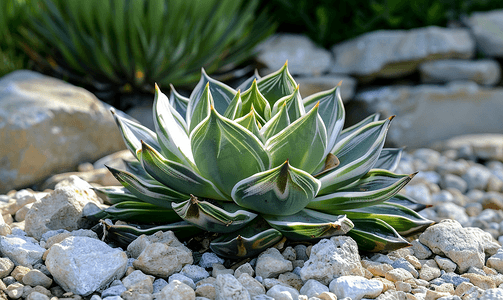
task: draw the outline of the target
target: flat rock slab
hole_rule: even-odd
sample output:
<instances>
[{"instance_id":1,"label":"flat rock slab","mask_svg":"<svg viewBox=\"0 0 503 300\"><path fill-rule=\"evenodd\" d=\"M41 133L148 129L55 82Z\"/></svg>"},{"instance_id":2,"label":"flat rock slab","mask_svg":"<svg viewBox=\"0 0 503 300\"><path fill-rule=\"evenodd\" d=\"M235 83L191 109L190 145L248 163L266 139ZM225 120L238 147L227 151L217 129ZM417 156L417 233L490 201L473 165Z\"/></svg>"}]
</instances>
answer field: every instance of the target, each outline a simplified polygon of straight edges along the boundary
<instances>
[{"instance_id":1,"label":"flat rock slab","mask_svg":"<svg viewBox=\"0 0 503 300\"><path fill-rule=\"evenodd\" d=\"M495 11L483 12L477 12L472 14L466 23L471 30L476 40L477 47L481 52L487 56L499 57L503 57L503 10L493 10Z\"/></svg>"},{"instance_id":2,"label":"flat rock slab","mask_svg":"<svg viewBox=\"0 0 503 300\"><path fill-rule=\"evenodd\" d=\"M496 60L488 59L474 61L454 59L447 60L439 60L426 62L420 65L419 68L422 83L444 83L453 81L466 80L472 81L482 85L486 85L491 86L496 84L500 81L501 75L501 68L499 64Z\"/></svg>"},{"instance_id":3,"label":"flat rock slab","mask_svg":"<svg viewBox=\"0 0 503 300\"><path fill-rule=\"evenodd\" d=\"M355 123L367 116L376 112L380 112L382 118L396 115L388 133L387 142L391 145L398 146L419 147L460 135L486 133L503 133L503 124L501 120L501 113L503 105L503 88L483 88L472 82L453 82L445 86L423 85L413 87L407 86L389 86L366 90L356 94L346 107L346 118L349 124Z\"/></svg>"},{"instance_id":4,"label":"flat rock slab","mask_svg":"<svg viewBox=\"0 0 503 300\"><path fill-rule=\"evenodd\" d=\"M55 173L73 168L81 161L93 161L109 153L120 150L125 148L121 135L106 105L89 92L60 80L25 70L20 70L9 74L0 79L0 140L4 142L0 150L0 193L4 193L9 190L33 184Z\"/></svg>"},{"instance_id":5,"label":"flat rock slab","mask_svg":"<svg viewBox=\"0 0 503 300\"><path fill-rule=\"evenodd\" d=\"M294 75L319 75L325 72L330 68L332 61L332 56L329 51L315 45L307 36L294 34L276 34L257 46L258 55L257 60L265 64L267 68L273 71L279 70L288 59L288 71Z\"/></svg>"},{"instance_id":6,"label":"flat rock slab","mask_svg":"<svg viewBox=\"0 0 503 300\"><path fill-rule=\"evenodd\" d=\"M331 72L351 74L359 77L372 79L376 77L389 78L394 78L414 72L420 63L428 60L454 58L467 59L473 56L475 52L475 43L467 29L454 29L432 26L428 27L406 30L381 30L367 33L336 45L331 49L336 59Z\"/></svg>"},{"instance_id":7,"label":"flat rock slab","mask_svg":"<svg viewBox=\"0 0 503 300\"><path fill-rule=\"evenodd\" d=\"M343 103L347 103L354 96L357 83L356 79L345 75L331 74L317 77L295 77L295 81L299 84L299 90L303 99L314 94L332 89L341 83L340 90L341 88L341 96Z\"/></svg>"}]
</instances>

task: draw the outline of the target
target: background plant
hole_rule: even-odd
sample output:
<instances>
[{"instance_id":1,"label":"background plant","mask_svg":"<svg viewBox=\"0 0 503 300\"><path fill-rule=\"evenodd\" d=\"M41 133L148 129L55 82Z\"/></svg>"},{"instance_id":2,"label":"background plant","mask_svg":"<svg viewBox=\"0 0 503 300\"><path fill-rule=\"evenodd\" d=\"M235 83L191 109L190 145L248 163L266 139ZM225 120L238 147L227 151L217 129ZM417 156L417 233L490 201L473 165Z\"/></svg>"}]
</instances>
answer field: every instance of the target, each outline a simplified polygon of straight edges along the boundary
<instances>
[{"instance_id":1,"label":"background plant","mask_svg":"<svg viewBox=\"0 0 503 300\"><path fill-rule=\"evenodd\" d=\"M459 21L461 17L475 11L484 11L503 8L503 2L498 0L421 0L413 1L391 0L343 0L339 1L325 0L316 1L302 0L264 0L261 6L269 8L274 17L280 24L278 30L286 32L306 33L312 40L324 47L328 48L339 42L359 35L368 32L381 29L408 29L432 25L445 26L451 21Z\"/></svg>"},{"instance_id":2,"label":"background plant","mask_svg":"<svg viewBox=\"0 0 503 300\"><path fill-rule=\"evenodd\" d=\"M30 15L36 15L38 11L37 6L37 1L33 0L14 0L10 1L0 1L0 77L15 70L28 67L29 63L29 58L27 54L25 54L22 48L22 39L19 35L20 31L24 24L28 23L30 19Z\"/></svg>"},{"instance_id":3,"label":"background plant","mask_svg":"<svg viewBox=\"0 0 503 300\"><path fill-rule=\"evenodd\" d=\"M59 76L82 84L94 91L153 92L153 81L164 87L171 83L181 86L197 82L201 66L209 73L235 66L249 58L255 45L273 32L274 28L266 14L255 15L258 1L224 0L86 0L41 0L41 14L33 17L27 41L38 41L29 44L31 56L40 67Z\"/></svg>"}]
</instances>

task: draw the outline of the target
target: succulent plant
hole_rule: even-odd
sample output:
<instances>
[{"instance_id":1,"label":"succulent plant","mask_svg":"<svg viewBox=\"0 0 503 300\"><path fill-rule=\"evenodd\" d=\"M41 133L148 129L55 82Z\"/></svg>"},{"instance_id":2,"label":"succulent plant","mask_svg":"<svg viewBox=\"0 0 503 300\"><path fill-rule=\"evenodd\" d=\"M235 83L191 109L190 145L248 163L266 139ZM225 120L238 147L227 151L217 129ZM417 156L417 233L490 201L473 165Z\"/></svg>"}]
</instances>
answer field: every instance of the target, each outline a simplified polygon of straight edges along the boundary
<instances>
[{"instance_id":1,"label":"succulent plant","mask_svg":"<svg viewBox=\"0 0 503 300\"><path fill-rule=\"evenodd\" d=\"M285 65L280 70L262 78L257 74L239 86L236 90L209 77L203 70L201 78L189 98L183 97L173 88L169 99L157 86L153 110L155 132L117 113L114 116L126 144L138 161L128 162L126 170L108 168L124 187L97 187L113 205L89 217L147 223L152 225L141 227L133 225L114 225L109 221L105 222L108 232L118 240L127 243L143 233L153 233L158 230L172 230L180 237L194 235L203 230L220 234L209 246L216 254L227 257L242 257L254 255L285 237L294 241L311 241L336 235L347 234L357 241L362 251L384 251L397 249L410 244L400 235L410 235L421 231L433 223L416 213L425 206L397 193L413 176L392 173L401 157L402 149L383 149L386 134L392 119L378 120L379 115L373 115L353 126L343 130L345 114L339 86L302 99L297 85Z\"/></svg>"}]
</instances>

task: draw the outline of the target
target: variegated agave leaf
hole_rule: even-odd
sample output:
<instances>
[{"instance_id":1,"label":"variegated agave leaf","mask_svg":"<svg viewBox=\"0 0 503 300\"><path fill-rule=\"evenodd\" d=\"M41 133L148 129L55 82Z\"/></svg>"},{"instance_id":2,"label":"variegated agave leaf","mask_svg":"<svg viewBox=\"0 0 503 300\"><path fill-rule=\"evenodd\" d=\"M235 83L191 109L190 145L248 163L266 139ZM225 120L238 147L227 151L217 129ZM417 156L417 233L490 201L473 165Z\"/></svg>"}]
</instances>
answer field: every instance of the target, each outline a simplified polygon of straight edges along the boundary
<instances>
[{"instance_id":1,"label":"variegated agave leaf","mask_svg":"<svg viewBox=\"0 0 503 300\"><path fill-rule=\"evenodd\" d=\"M190 227L220 234L209 247L219 255L232 258L252 256L284 238L300 241L314 241L335 235L348 234L356 240L363 251L388 251L409 245L401 236L422 231L432 223L416 212L426 207L396 193L410 181L414 174L394 174L403 149L382 148L392 117L379 121L379 115L372 115L351 127L343 129L345 114L339 86L302 99L298 86L285 65L279 70L262 78L256 73L236 90L208 76L203 70L201 79L189 98L181 96L173 89L169 100L156 85L154 111L155 132L115 113L115 118L128 148L139 161L126 163L126 170L109 169L122 184L123 188L97 188L113 206L92 214L94 218L126 219L137 222L175 222L160 228L172 230L186 237ZM125 242L144 232L133 225L121 226L111 225L107 220L105 228L119 240Z\"/></svg>"}]
</instances>

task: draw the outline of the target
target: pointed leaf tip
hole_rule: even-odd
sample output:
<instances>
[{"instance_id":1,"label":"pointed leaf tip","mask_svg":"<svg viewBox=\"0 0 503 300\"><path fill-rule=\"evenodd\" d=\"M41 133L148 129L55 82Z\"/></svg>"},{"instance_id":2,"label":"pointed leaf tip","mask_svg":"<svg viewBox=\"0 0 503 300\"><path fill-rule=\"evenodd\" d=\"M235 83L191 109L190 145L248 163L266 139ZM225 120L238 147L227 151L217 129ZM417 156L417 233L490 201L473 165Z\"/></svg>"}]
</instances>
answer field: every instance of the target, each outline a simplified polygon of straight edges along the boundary
<instances>
[{"instance_id":1,"label":"pointed leaf tip","mask_svg":"<svg viewBox=\"0 0 503 300\"><path fill-rule=\"evenodd\" d=\"M336 87L340 87L342 84L342 79L336 86Z\"/></svg>"},{"instance_id":2,"label":"pointed leaf tip","mask_svg":"<svg viewBox=\"0 0 503 300\"><path fill-rule=\"evenodd\" d=\"M159 87L157 83L156 82L155 85L155 89L157 93L159 89Z\"/></svg>"},{"instance_id":3,"label":"pointed leaf tip","mask_svg":"<svg viewBox=\"0 0 503 300\"><path fill-rule=\"evenodd\" d=\"M417 171L409 175L409 179L410 177L411 179L415 177L419 172L420 171Z\"/></svg>"},{"instance_id":4,"label":"pointed leaf tip","mask_svg":"<svg viewBox=\"0 0 503 300\"><path fill-rule=\"evenodd\" d=\"M391 121L397 116L395 115L391 116L387 119L390 121Z\"/></svg>"}]
</instances>

